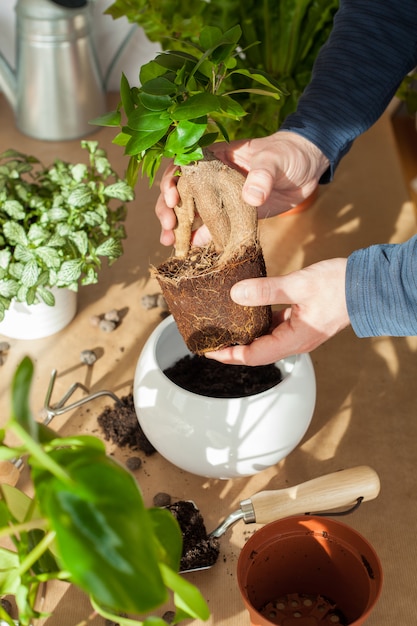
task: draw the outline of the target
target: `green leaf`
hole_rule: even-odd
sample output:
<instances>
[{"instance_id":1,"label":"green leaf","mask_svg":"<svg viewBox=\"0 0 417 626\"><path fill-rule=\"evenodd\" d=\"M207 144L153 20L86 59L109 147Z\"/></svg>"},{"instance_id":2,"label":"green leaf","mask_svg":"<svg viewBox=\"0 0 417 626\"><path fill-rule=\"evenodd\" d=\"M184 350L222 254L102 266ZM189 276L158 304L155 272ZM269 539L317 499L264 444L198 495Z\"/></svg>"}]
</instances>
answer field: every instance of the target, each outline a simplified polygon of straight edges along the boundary
<instances>
[{"instance_id":1,"label":"green leaf","mask_svg":"<svg viewBox=\"0 0 417 626\"><path fill-rule=\"evenodd\" d=\"M4 548L0 548L0 559L1 563L0 576L0 592L1 596L10 594L15 595L18 591L20 583L20 577L18 573L19 563L19 558L18 554Z\"/></svg>"},{"instance_id":2,"label":"green leaf","mask_svg":"<svg viewBox=\"0 0 417 626\"><path fill-rule=\"evenodd\" d=\"M193 121L185 120L181 121L169 135L165 145L165 150L167 154L170 153L174 155L185 151L185 149L197 143L207 129L207 118L201 118Z\"/></svg>"},{"instance_id":3,"label":"green leaf","mask_svg":"<svg viewBox=\"0 0 417 626\"><path fill-rule=\"evenodd\" d=\"M129 82L127 78L124 73L122 73L120 85L120 89L121 101L123 108L128 116L134 108L134 103L132 95L132 91L130 87Z\"/></svg>"},{"instance_id":4,"label":"green leaf","mask_svg":"<svg viewBox=\"0 0 417 626\"><path fill-rule=\"evenodd\" d=\"M200 147L188 153L181 154L177 154L174 160L174 164L179 166L183 165L187 165L192 162L200 160L204 158L204 155L202 150Z\"/></svg>"},{"instance_id":5,"label":"green leaf","mask_svg":"<svg viewBox=\"0 0 417 626\"><path fill-rule=\"evenodd\" d=\"M75 189L71 192L67 200L69 205L75 207L81 207L85 206L91 202L92 198L92 192L89 186L85 185L80 185Z\"/></svg>"},{"instance_id":6,"label":"green leaf","mask_svg":"<svg viewBox=\"0 0 417 626\"><path fill-rule=\"evenodd\" d=\"M119 257L123 252L123 248L120 240L116 240L115 238L110 238L105 241L97 247L96 252L97 256L103 256L115 259Z\"/></svg>"},{"instance_id":7,"label":"green leaf","mask_svg":"<svg viewBox=\"0 0 417 626\"><path fill-rule=\"evenodd\" d=\"M31 287L36 285L40 272L40 270L36 260L32 259L27 262L23 270L21 278L22 283L27 287Z\"/></svg>"},{"instance_id":8,"label":"green leaf","mask_svg":"<svg viewBox=\"0 0 417 626\"><path fill-rule=\"evenodd\" d=\"M165 129L160 130L152 132L143 131L139 131L134 133L129 141L126 146L125 153L130 156L139 155L143 152L152 147L162 139L166 133Z\"/></svg>"},{"instance_id":9,"label":"green leaf","mask_svg":"<svg viewBox=\"0 0 417 626\"><path fill-rule=\"evenodd\" d=\"M48 289L41 286L37 288L37 293L40 299L46 304L50 306L54 306L55 304L55 298L53 293Z\"/></svg>"},{"instance_id":10,"label":"green leaf","mask_svg":"<svg viewBox=\"0 0 417 626\"><path fill-rule=\"evenodd\" d=\"M3 210L14 220L22 220L25 218L26 214L24 207L19 201L15 200L6 200L2 205Z\"/></svg>"},{"instance_id":11,"label":"green leaf","mask_svg":"<svg viewBox=\"0 0 417 626\"><path fill-rule=\"evenodd\" d=\"M184 578L169 568L164 564L160 565L162 575L165 583L170 589L174 591L175 597L175 605L185 613L193 618L198 619L207 620L210 614L207 604L198 589Z\"/></svg>"},{"instance_id":12,"label":"green leaf","mask_svg":"<svg viewBox=\"0 0 417 626\"><path fill-rule=\"evenodd\" d=\"M124 202L133 200L136 197L132 188L125 180L119 181L105 188L104 195L107 197L118 199Z\"/></svg>"},{"instance_id":13,"label":"green leaf","mask_svg":"<svg viewBox=\"0 0 417 626\"><path fill-rule=\"evenodd\" d=\"M182 553L182 534L178 523L169 510L160 508L152 508L147 511L150 516L155 534L158 541L158 558L173 570L178 571L180 565L180 561Z\"/></svg>"},{"instance_id":14,"label":"green leaf","mask_svg":"<svg viewBox=\"0 0 417 626\"><path fill-rule=\"evenodd\" d=\"M172 113L172 118L179 121L182 120L190 120L202 117L221 110L221 98L213 94L206 93L202 94L199 94L192 96L183 103L177 106Z\"/></svg>"},{"instance_id":15,"label":"green leaf","mask_svg":"<svg viewBox=\"0 0 417 626\"><path fill-rule=\"evenodd\" d=\"M27 233L27 237L30 243L37 246L49 238L49 231L38 223L34 223L30 225Z\"/></svg>"},{"instance_id":16,"label":"green leaf","mask_svg":"<svg viewBox=\"0 0 417 626\"><path fill-rule=\"evenodd\" d=\"M172 100L170 96L166 95L157 95L144 93L140 93L140 101L143 107L151 111L164 111L168 109L172 104Z\"/></svg>"},{"instance_id":17,"label":"green leaf","mask_svg":"<svg viewBox=\"0 0 417 626\"><path fill-rule=\"evenodd\" d=\"M10 299L17 295L18 288L18 284L15 280L11 279L4 279L0 281L0 296Z\"/></svg>"},{"instance_id":18,"label":"green leaf","mask_svg":"<svg viewBox=\"0 0 417 626\"><path fill-rule=\"evenodd\" d=\"M127 126L131 129L137 131L149 131L149 132L162 130L166 131L171 124L171 120L165 116L163 117L159 111L151 111L141 107L139 107L128 116Z\"/></svg>"},{"instance_id":19,"label":"green leaf","mask_svg":"<svg viewBox=\"0 0 417 626\"><path fill-rule=\"evenodd\" d=\"M70 240L76 245L78 250L82 256L86 255L88 251L88 236L86 232L81 230L76 231L70 234Z\"/></svg>"},{"instance_id":20,"label":"green leaf","mask_svg":"<svg viewBox=\"0 0 417 626\"><path fill-rule=\"evenodd\" d=\"M11 257L11 253L10 250L6 249L0 249L0 268L3 269L7 269L9 265Z\"/></svg>"},{"instance_id":21,"label":"green leaf","mask_svg":"<svg viewBox=\"0 0 417 626\"><path fill-rule=\"evenodd\" d=\"M68 286L72 283L77 281L81 275L82 269L82 261L78 260L71 260L63 262L63 263L57 274L57 284L60 286Z\"/></svg>"},{"instance_id":22,"label":"green leaf","mask_svg":"<svg viewBox=\"0 0 417 626\"><path fill-rule=\"evenodd\" d=\"M48 246L42 246L35 250L36 257L42 261L47 268L53 268L57 269L61 266L62 258L59 253L56 249Z\"/></svg>"},{"instance_id":23,"label":"green leaf","mask_svg":"<svg viewBox=\"0 0 417 626\"><path fill-rule=\"evenodd\" d=\"M25 230L22 225L12 221L8 221L3 224L3 233L6 238L13 244L19 243L26 246L28 242Z\"/></svg>"},{"instance_id":24,"label":"green leaf","mask_svg":"<svg viewBox=\"0 0 417 626\"><path fill-rule=\"evenodd\" d=\"M145 83L141 85L141 91L148 94L161 96L165 95L172 96L176 93L177 89L174 81L166 77L168 76L160 76L150 80Z\"/></svg>"},{"instance_id":25,"label":"green leaf","mask_svg":"<svg viewBox=\"0 0 417 626\"><path fill-rule=\"evenodd\" d=\"M104 114L89 121L88 123L92 125L102 126L109 127L116 127L120 125L121 121L121 115L120 111L111 111L113 112L108 112Z\"/></svg>"},{"instance_id":26,"label":"green leaf","mask_svg":"<svg viewBox=\"0 0 417 626\"><path fill-rule=\"evenodd\" d=\"M119 464L97 450L64 448L52 451L51 456L63 466L72 478L71 484L63 482L34 466L34 479L41 508L51 520L52 527L56 533L57 549L64 567L70 574L72 580L94 598L97 603L114 611L142 613L154 608L168 599L159 568L155 546L152 537L152 525L135 480L132 475ZM114 504L114 494L118 494L118 505Z\"/></svg>"},{"instance_id":27,"label":"green leaf","mask_svg":"<svg viewBox=\"0 0 417 626\"><path fill-rule=\"evenodd\" d=\"M239 120L246 116L247 113L245 111L236 100L233 99L225 95L221 97L220 102L221 109L223 114L225 114L232 119Z\"/></svg>"},{"instance_id":28,"label":"green leaf","mask_svg":"<svg viewBox=\"0 0 417 626\"><path fill-rule=\"evenodd\" d=\"M12 404L11 416L13 420L17 422L26 432L30 433L31 437L36 441L38 428L32 417L29 402L29 397L34 368L30 357L24 357L18 366L13 377L11 390Z\"/></svg>"}]
</instances>

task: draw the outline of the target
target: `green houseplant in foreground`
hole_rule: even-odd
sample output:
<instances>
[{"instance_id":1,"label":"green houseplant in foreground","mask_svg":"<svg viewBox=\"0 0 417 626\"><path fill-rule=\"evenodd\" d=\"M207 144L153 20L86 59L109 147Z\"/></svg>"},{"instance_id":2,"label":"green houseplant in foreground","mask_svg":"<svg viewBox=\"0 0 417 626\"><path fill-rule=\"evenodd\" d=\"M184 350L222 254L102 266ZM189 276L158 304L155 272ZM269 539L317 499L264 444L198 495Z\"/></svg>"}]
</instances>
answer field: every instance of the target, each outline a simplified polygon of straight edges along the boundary
<instances>
[{"instance_id":1,"label":"green houseplant in foreground","mask_svg":"<svg viewBox=\"0 0 417 626\"><path fill-rule=\"evenodd\" d=\"M246 69L256 68L266 72L275 79L286 93L278 102L261 98L255 93L242 93L239 98L240 105L250 114L250 126L238 125L228 128L230 138L263 136L275 132L287 115L295 110L299 97L310 80L314 61L320 48L326 41L333 23L333 18L340 0L244 0L196 0L191 3L184 0L116 0L105 11L115 19L125 17L131 22L139 25L151 41L160 43L163 50L183 49L183 40L188 39L196 43L204 26L217 26L225 32L237 23L242 27L241 48L245 51L238 58L239 67ZM228 77L228 90L241 88L241 78L235 74Z\"/></svg>"},{"instance_id":2,"label":"green houseplant in foreground","mask_svg":"<svg viewBox=\"0 0 417 626\"><path fill-rule=\"evenodd\" d=\"M241 193L243 176L214 157L208 148L219 139L229 140L227 123L250 125L250 120L238 100L242 93L251 93L263 98L277 101L283 94L277 83L263 71L241 68L237 59L242 52L239 44L242 32L239 25L223 32L218 27L204 27L196 44L183 40L183 47L189 51L177 50L161 53L140 69L140 87L131 87L123 75L121 83L121 100L118 109L94 122L121 128L114 142L122 146L130 159L126 178L134 185L140 168L152 184L163 157L171 158L178 167L178 189L181 200L175 209L177 218L175 255L157 269L157 277L169 307L190 350L199 353L237 343L247 343L268 330L270 322L270 307L241 307L233 303L229 294L231 284L241 279L265 274L265 266L258 235L256 209L242 202ZM197 251L190 246L194 218L198 215L210 230L213 242ZM238 90L230 90L230 78L235 75L243 82Z\"/></svg>"},{"instance_id":3,"label":"green houseplant in foreground","mask_svg":"<svg viewBox=\"0 0 417 626\"><path fill-rule=\"evenodd\" d=\"M33 420L29 407L29 394L33 371L32 361L26 356L18 367L12 383L12 415L1 434L0 459L6 461L27 454L34 493L33 500L12 486L0 485L0 538L11 540L14 547L0 547L0 595L14 595L19 611L19 626L27 626L40 616L36 609L36 594L40 584L51 579L60 579L74 584L87 593L96 612L124 626L142 623L125 617L119 617L119 613L145 614L166 602L169 590L173 592L176 609L175 623L187 617L207 619L208 609L198 590L178 574L182 545L182 537L178 524L169 511L155 508L145 509L141 493L133 476L123 467L106 455L103 443L93 436L62 437ZM4 438L9 431L22 443L13 447L7 447ZM142 622L154 626L167 625L161 618L148 617ZM14 623L0 606L0 616L10 624Z\"/></svg>"},{"instance_id":4,"label":"green houseplant in foreground","mask_svg":"<svg viewBox=\"0 0 417 626\"><path fill-rule=\"evenodd\" d=\"M103 258L111 264L123 253L122 241L126 236L123 224L126 216L126 202L133 200L134 193L131 187L113 171L107 158L106 152L94 141L82 141L81 145L88 153L89 163L72 164L59 160L47 168L36 158L11 149L0 154L0 322L12 300L32 304L42 301L52 306L55 302L51 287L68 288L77 292L79 284L86 285L97 282Z\"/></svg>"}]
</instances>

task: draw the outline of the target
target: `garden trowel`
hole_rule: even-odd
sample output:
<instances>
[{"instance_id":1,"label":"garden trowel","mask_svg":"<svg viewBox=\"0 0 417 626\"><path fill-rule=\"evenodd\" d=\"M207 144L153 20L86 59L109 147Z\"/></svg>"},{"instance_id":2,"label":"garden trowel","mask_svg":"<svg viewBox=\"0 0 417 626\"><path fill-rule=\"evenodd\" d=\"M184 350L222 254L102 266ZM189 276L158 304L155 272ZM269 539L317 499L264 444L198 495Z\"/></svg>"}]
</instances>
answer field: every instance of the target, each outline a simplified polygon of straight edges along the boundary
<instances>
[{"instance_id":1,"label":"garden trowel","mask_svg":"<svg viewBox=\"0 0 417 626\"><path fill-rule=\"evenodd\" d=\"M349 511L341 513L334 512L333 515L345 514L355 509L361 502L374 499L378 496L380 489L380 483L378 475L373 469L367 466L358 466L353 468L337 471L288 488L276 490L258 492L249 498L241 501L239 509L230 514L224 521L207 536L208 543L212 552L213 541L219 538L236 522L242 519L247 524L266 524L275 520L299 514L308 514L331 511L351 505ZM182 573L204 569L212 566L216 559L206 565L194 567L185 553L182 563L187 563L187 567L181 569Z\"/></svg>"}]
</instances>

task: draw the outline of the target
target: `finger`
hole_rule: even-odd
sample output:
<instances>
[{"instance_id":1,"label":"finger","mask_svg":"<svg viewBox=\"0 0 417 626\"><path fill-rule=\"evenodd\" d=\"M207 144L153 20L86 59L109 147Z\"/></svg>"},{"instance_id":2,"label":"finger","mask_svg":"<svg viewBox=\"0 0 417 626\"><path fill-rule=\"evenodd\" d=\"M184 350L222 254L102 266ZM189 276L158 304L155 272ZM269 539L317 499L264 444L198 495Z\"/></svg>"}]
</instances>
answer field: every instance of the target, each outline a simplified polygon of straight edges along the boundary
<instances>
[{"instance_id":1,"label":"finger","mask_svg":"<svg viewBox=\"0 0 417 626\"><path fill-rule=\"evenodd\" d=\"M257 207L265 203L270 195L274 185L274 177L272 173L265 169L252 169L248 174L242 190L242 194L244 201L253 206Z\"/></svg>"},{"instance_id":2,"label":"finger","mask_svg":"<svg viewBox=\"0 0 417 626\"><path fill-rule=\"evenodd\" d=\"M157 200L155 207L155 212L161 224L163 230L169 231L174 229L176 225L177 219L175 213L172 208L168 207L166 203L165 198L161 193Z\"/></svg>"},{"instance_id":3,"label":"finger","mask_svg":"<svg viewBox=\"0 0 417 626\"><path fill-rule=\"evenodd\" d=\"M235 303L245 306L259 306L273 304L290 304L299 301L305 293L297 287L299 281L295 274L284 276L247 279L241 281L232 286L230 294ZM292 276L292 281L287 280L287 276ZM290 289L291 293L287 293L287 289Z\"/></svg>"},{"instance_id":4,"label":"finger","mask_svg":"<svg viewBox=\"0 0 417 626\"><path fill-rule=\"evenodd\" d=\"M298 339L294 335L290 323L286 321L274 329L274 333L267 335L258 338L248 345L240 345L205 353L206 357L216 360L225 364L244 365L255 366L273 363L289 356L295 354L299 351Z\"/></svg>"},{"instance_id":5,"label":"finger","mask_svg":"<svg viewBox=\"0 0 417 626\"><path fill-rule=\"evenodd\" d=\"M161 180L160 186L160 190L163 197L166 205L170 208L174 208L178 204L179 200L179 196L177 188L178 176L175 175L179 168L172 163L167 166Z\"/></svg>"}]
</instances>

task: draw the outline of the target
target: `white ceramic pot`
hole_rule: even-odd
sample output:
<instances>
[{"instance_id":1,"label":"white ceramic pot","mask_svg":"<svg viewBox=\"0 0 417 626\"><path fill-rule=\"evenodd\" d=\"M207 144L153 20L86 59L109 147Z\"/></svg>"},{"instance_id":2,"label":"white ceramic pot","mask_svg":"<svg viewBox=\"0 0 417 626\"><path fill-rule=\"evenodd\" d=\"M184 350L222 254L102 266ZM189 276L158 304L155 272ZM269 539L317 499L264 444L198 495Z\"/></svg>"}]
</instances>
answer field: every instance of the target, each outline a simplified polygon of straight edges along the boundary
<instances>
[{"instance_id":1,"label":"white ceramic pot","mask_svg":"<svg viewBox=\"0 0 417 626\"><path fill-rule=\"evenodd\" d=\"M289 454L298 444L307 430L314 411L316 395L316 384L313 366L309 355L296 355L278 362L283 378L279 384L268 390L248 397L224 399L202 396L183 389L167 378L163 371L189 352L171 315L160 323L147 340L137 363L134 382L134 403L139 422L146 436L159 453L175 465L197 475L225 479L255 474L277 463Z\"/></svg>"},{"instance_id":2,"label":"white ceramic pot","mask_svg":"<svg viewBox=\"0 0 417 626\"><path fill-rule=\"evenodd\" d=\"M42 302L31 305L24 303L14 301L6 312L3 320L0 324L0 334L10 338L21 339L37 339L49 336L54 334L61 330L71 322L75 315L77 306L77 293L71 290L64 288L52 288L51 290L55 297L55 306L49 306Z\"/></svg>"}]
</instances>

